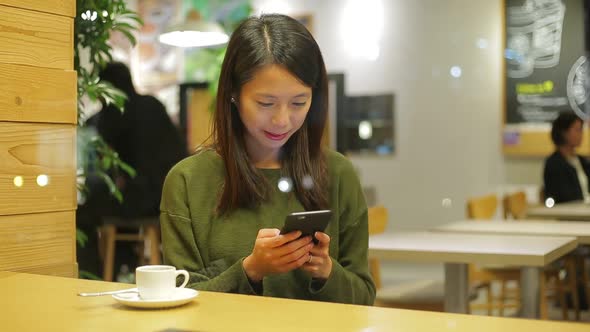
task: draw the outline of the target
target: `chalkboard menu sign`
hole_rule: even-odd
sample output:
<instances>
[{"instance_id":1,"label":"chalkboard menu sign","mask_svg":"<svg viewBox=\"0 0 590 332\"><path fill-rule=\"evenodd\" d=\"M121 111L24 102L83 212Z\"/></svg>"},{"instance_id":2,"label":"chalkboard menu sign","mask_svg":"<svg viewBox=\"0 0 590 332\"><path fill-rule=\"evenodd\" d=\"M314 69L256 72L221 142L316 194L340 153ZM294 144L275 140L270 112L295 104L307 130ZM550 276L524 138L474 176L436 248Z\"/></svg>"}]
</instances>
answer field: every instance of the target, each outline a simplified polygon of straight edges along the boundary
<instances>
[{"instance_id":1,"label":"chalkboard menu sign","mask_svg":"<svg viewBox=\"0 0 590 332\"><path fill-rule=\"evenodd\" d=\"M507 154L520 155L547 155L554 149L549 137L550 123L561 110L569 110L586 120L590 118L590 113L586 111L586 101L588 97L588 76L585 45L584 0L505 0L505 82L506 92L504 142L504 150Z\"/></svg>"}]
</instances>

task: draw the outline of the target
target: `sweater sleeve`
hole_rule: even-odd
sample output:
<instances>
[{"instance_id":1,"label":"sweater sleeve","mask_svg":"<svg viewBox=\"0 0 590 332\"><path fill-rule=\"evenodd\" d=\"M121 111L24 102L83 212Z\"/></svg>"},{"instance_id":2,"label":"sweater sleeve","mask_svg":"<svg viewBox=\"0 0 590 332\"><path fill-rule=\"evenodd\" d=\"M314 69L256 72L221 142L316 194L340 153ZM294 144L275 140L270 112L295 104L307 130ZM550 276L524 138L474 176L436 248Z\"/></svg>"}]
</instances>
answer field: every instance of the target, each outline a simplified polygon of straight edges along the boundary
<instances>
[{"instance_id":1,"label":"sweater sleeve","mask_svg":"<svg viewBox=\"0 0 590 332\"><path fill-rule=\"evenodd\" d=\"M258 294L251 285L243 268L241 259L235 262L229 262L224 259L208 262L204 261L206 247L200 247L196 242L189 211L185 176L174 167L165 180L160 209L160 220L164 263L189 272L190 279L187 287L202 290L225 292L254 295Z\"/></svg>"},{"instance_id":2,"label":"sweater sleeve","mask_svg":"<svg viewBox=\"0 0 590 332\"><path fill-rule=\"evenodd\" d=\"M358 178L350 162L346 161L345 167L339 177L339 210L340 216L339 245L337 258L331 253L333 265L331 274L321 288L314 287L314 280L310 285L310 291L314 299L324 301L366 305L373 305L376 289L368 268L368 213L363 191Z\"/></svg>"}]
</instances>

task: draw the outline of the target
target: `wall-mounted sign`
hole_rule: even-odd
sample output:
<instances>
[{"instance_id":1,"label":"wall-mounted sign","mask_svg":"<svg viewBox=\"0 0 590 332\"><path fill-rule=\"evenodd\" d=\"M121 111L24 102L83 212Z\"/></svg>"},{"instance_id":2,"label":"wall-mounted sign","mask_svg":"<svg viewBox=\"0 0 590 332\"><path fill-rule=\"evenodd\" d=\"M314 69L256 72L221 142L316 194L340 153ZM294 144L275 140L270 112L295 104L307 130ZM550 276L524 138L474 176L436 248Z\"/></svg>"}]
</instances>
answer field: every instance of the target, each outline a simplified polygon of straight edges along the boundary
<instances>
[{"instance_id":1,"label":"wall-mounted sign","mask_svg":"<svg viewBox=\"0 0 590 332\"><path fill-rule=\"evenodd\" d=\"M590 119L590 114L586 109L589 87L585 45L585 29L584 22L585 10L583 0L505 0L505 62L506 66L505 81L506 92L504 140L504 150L507 154L520 155L540 156L549 154L554 148L549 138L550 124L560 111L570 110L585 120Z\"/></svg>"}]
</instances>

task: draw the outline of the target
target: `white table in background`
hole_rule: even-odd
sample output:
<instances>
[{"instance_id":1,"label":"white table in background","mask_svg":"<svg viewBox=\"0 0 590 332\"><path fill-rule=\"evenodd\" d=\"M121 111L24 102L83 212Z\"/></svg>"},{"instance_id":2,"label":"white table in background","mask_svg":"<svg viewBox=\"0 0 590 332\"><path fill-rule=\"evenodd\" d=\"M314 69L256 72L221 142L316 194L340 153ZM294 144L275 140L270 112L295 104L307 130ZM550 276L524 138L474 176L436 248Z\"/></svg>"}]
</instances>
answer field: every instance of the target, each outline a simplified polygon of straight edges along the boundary
<instances>
[{"instance_id":1,"label":"white table in background","mask_svg":"<svg viewBox=\"0 0 590 332\"><path fill-rule=\"evenodd\" d=\"M551 208L544 206L532 206L527 209L527 218L532 219L550 219L567 220L586 221L590 221L590 205L579 201L575 202L572 202L556 204Z\"/></svg>"},{"instance_id":2,"label":"white table in background","mask_svg":"<svg viewBox=\"0 0 590 332\"><path fill-rule=\"evenodd\" d=\"M464 233L429 232L402 232L396 233L376 235L369 238L369 256L374 258L414 262L435 263L445 263L445 312L468 313L468 264L473 263L480 264L521 266L521 283L522 317L535 318L539 317L539 278L542 268L576 248L577 244L576 237L558 237L507 235L468 234Z\"/></svg>"},{"instance_id":3,"label":"white table in background","mask_svg":"<svg viewBox=\"0 0 590 332\"><path fill-rule=\"evenodd\" d=\"M461 233L493 234L514 235L564 236L575 237L579 245L590 245L590 222L578 221L562 221L540 220L532 220L528 219L522 220L481 220L473 219L454 222L450 223L431 229L433 231Z\"/></svg>"}]
</instances>

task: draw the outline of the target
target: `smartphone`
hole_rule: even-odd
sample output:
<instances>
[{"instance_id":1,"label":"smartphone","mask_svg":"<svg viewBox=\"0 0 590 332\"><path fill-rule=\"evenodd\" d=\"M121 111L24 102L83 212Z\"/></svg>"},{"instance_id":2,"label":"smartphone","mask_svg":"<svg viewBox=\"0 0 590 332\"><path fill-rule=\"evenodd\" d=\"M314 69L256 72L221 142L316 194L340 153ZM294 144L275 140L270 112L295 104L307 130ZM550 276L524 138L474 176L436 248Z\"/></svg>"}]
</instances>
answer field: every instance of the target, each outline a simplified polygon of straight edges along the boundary
<instances>
[{"instance_id":1,"label":"smartphone","mask_svg":"<svg viewBox=\"0 0 590 332\"><path fill-rule=\"evenodd\" d=\"M309 211L292 213L286 216L284 225L280 233L283 234L298 230L302 232L302 237L304 236L311 235L315 243L319 242L312 236L318 231L324 231L330 221L332 214L332 210L320 210L316 211Z\"/></svg>"}]
</instances>

